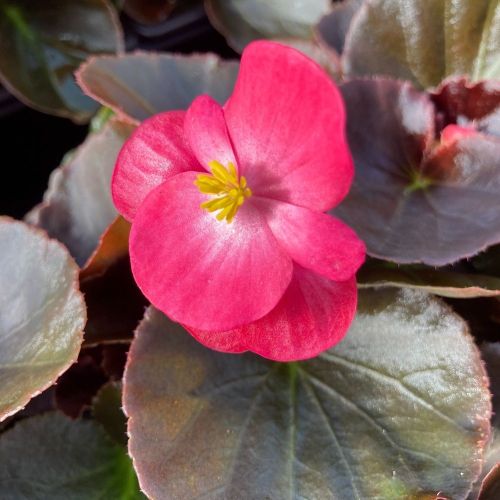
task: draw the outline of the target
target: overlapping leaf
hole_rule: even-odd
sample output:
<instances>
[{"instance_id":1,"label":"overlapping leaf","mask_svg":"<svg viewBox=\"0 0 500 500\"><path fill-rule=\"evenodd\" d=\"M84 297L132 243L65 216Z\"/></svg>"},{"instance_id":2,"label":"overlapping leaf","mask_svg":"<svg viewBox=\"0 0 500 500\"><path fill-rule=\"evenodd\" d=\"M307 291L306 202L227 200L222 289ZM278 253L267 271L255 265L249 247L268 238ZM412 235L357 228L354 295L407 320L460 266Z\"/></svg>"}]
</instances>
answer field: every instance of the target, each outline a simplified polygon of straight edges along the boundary
<instances>
[{"instance_id":1,"label":"overlapping leaf","mask_svg":"<svg viewBox=\"0 0 500 500\"><path fill-rule=\"evenodd\" d=\"M73 421L59 414L54 413L35 417L19 422L16 426L0 436L0 498L7 500L15 500L23 498L61 500L87 500L91 498L102 498L117 500L137 500L145 498L139 491L136 477L130 460L122 446L114 443L97 423L88 420Z\"/></svg>"},{"instance_id":2,"label":"overlapping leaf","mask_svg":"<svg viewBox=\"0 0 500 500\"><path fill-rule=\"evenodd\" d=\"M259 0L205 0L207 13L214 27L225 36L229 44L240 53L248 43L257 39L267 38L272 39L295 38L310 39L313 34L313 25L329 10L330 4L329 0L310 0L306 2L299 0L268 0L264 2Z\"/></svg>"},{"instance_id":3,"label":"overlapping leaf","mask_svg":"<svg viewBox=\"0 0 500 500\"><path fill-rule=\"evenodd\" d=\"M79 352L86 315L83 298L78 289L78 268L64 247L56 241L49 240L45 234L22 223L5 218L0 219L0 420L22 408L31 398L53 383L75 360Z\"/></svg>"},{"instance_id":4,"label":"overlapping leaf","mask_svg":"<svg viewBox=\"0 0 500 500\"><path fill-rule=\"evenodd\" d=\"M29 214L28 221L46 230L49 235L62 241L68 248L78 263L83 266L98 245L101 235L118 215L111 198L110 182L117 155L123 143L134 128L112 118L98 133L90 134L86 140L73 154L67 164L54 171L51 177L48 189L44 196L44 203Z\"/></svg>"},{"instance_id":5,"label":"overlapping leaf","mask_svg":"<svg viewBox=\"0 0 500 500\"><path fill-rule=\"evenodd\" d=\"M473 81L500 77L500 2L496 0L408 0L404 2L397 0L367 0L351 24L344 48L346 72L351 76L386 75L411 81L420 88L436 86L448 76L468 74Z\"/></svg>"},{"instance_id":6,"label":"overlapping leaf","mask_svg":"<svg viewBox=\"0 0 500 500\"><path fill-rule=\"evenodd\" d=\"M348 113L348 139L356 167L356 178L347 199L336 209L336 213L358 232L367 245L369 253L374 256L400 263L414 263L421 262L432 265L444 265L476 254L487 247L500 242L500 174L500 138L479 133L438 144L435 129L436 113L429 95L417 91L409 84L387 79L349 81L341 87Z\"/></svg>"},{"instance_id":7,"label":"overlapping leaf","mask_svg":"<svg viewBox=\"0 0 500 500\"><path fill-rule=\"evenodd\" d=\"M137 52L118 57L106 56L92 58L78 70L77 79L84 92L98 101L114 110L118 115L135 123L162 111L182 109L186 109L199 94L208 94L221 103L225 102L232 92L239 65L234 61L223 61L213 54L200 54L188 56L169 54L149 54Z\"/></svg>"},{"instance_id":8,"label":"overlapping leaf","mask_svg":"<svg viewBox=\"0 0 500 500\"><path fill-rule=\"evenodd\" d=\"M490 401L484 370L465 323L437 300L423 293L410 291L362 291L360 297L359 313L345 339L338 346L309 361L287 364L274 363L252 355L229 355L207 350L157 311L150 309L133 342L125 377L124 403L129 419L130 448L143 490L153 498L265 498L271 491L274 498L413 498L422 493L439 491L455 499L464 499L479 473L483 447L489 432Z\"/></svg>"},{"instance_id":9,"label":"overlapping leaf","mask_svg":"<svg viewBox=\"0 0 500 500\"><path fill-rule=\"evenodd\" d=\"M3 84L20 99L32 106L43 111L72 118L77 121L85 121L97 110L97 104L80 92L74 81L73 72L90 54L112 53L122 49L123 43L121 30L116 12L107 0L44 0L43 6L34 4L31 0L1 0L0 5L0 78Z\"/></svg>"}]
</instances>

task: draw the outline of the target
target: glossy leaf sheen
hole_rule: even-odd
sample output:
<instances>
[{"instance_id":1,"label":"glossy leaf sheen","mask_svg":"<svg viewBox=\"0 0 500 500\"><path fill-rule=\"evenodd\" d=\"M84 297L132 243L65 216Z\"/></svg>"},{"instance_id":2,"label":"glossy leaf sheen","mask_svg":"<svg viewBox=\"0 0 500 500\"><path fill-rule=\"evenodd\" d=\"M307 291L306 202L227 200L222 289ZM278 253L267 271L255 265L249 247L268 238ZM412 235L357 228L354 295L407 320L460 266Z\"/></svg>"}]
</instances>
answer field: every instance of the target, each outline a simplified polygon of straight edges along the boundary
<instances>
[{"instance_id":1,"label":"glossy leaf sheen","mask_svg":"<svg viewBox=\"0 0 500 500\"><path fill-rule=\"evenodd\" d=\"M89 55L115 52L123 49L122 34L117 15L114 9L107 0L44 0L42 8L35 6L31 0L1 0L0 5L0 78L6 87L20 99L39 110L83 121L87 120L97 109L97 104L84 95L74 81L73 72Z\"/></svg>"},{"instance_id":2,"label":"glossy leaf sheen","mask_svg":"<svg viewBox=\"0 0 500 500\"><path fill-rule=\"evenodd\" d=\"M413 291L362 292L360 296L359 313L345 339L334 348L309 361L289 364L273 363L250 354L226 355L205 349L156 310L150 309L133 342L125 377L124 406L129 418L130 449L142 488L151 498L264 498L272 492L273 498L409 498L414 494L438 490L456 499L464 499L479 471L483 446L489 431L490 402L484 370L464 322L432 296Z\"/></svg>"},{"instance_id":3,"label":"glossy leaf sheen","mask_svg":"<svg viewBox=\"0 0 500 500\"><path fill-rule=\"evenodd\" d=\"M186 109L197 95L208 94L222 105L231 94L239 67L238 61L224 61L212 54L198 54L189 56L170 54L156 54L136 52L122 56L106 56L92 58L81 66L77 74L77 80L85 93L116 112L120 116L136 123L163 111Z\"/></svg>"},{"instance_id":4,"label":"glossy leaf sheen","mask_svg":"<svg viewBox=\"0 0 500 500\"><path fill-rule=\"evenodd\" d=\"M320 17L328 11L330 4L329 0L309 0L305 2L301 0L204 0L208 16L215 28L225 36L229 44L236 50L241 52L247 44L254 40L266 38L271 39L287 38L287 37L304 39L311 38L313 25L318 21Z\"/></svg>"},{"instance_id":5,"label":"glossy leaf sheen","mask_svg":"<svg viewBox=\"0 0 500 500\"><path fill-rule=\"evenodd\" d=\"M28 215L28 221L46 230L49 235L62 241L68 248L79 265L83 267L87 260L98 246L101 235L118 215L112 201L110 183L117 155L126 138L133 130L132 126L111 119L99 133L89 135L85 142L78 148L68 163L53 172L42 204Z\"/></svg>"},{"instance_id":6,"label":"glossy leaf sheen","mask_svg":"<svg viewBox=\"0 0 500 500\"><path fill-rule=\"evenodd\" d=\"M86 319L85 306L82 294L78 290L78 268L64 247L57 242L47 238L45 234L22 223L0 217L0 420L22 408L30 399L52 384L76 359L82 342L82 332Z\"/></svg>"},{"instance_id":7,"label":"glossy leaf sheen","mask_svg":"<svg viewBox=\"0 0 500 500\"><path fill-rule=\"evenodd\" d=\"M355 181L347 197L334 213L352 227L365 242L370 255L400 263L423 263L440 266L471 256L500 241L500 198L498 194L500 187L500 141L496 138L477 133L434 148L434 110L428 95L415 91L410 84L387 79L371 80L352 80L341 87L349 117L347 125L348 140L356 167ZM415 188L415 179L430 179L430 185Z\"/></svg>"},{"instance_id":8,"label":"glossy leaf sheen","mask_svg":"<svg viewBox=\"0 0 500 500\"><path fill-rule=\"evenodd\" d=\"M99 424L89 420L73 421L59 414L54 413L39 416L19 422L15 427L0 436L0 497L5 500L15 500L26 498L37 500L87 500L94 498L121 500L137 500L145 498L138 489L137 480L130 460L123 447L111 441Z\"/></svg>"},{"instance_id":9,"label":"glossy leaf sheen","mask_svg":"<svg viewBox=\"0 0 500 500\"><path fill-rule=\"evenodd\" d=\"M496 0L405 0L373 0L365 2L351 25L345 44L345 69L349 76L386 75L411 81L422 89L437 85L448 76L468 74L473 81L500 77L500 62L498 55L500 48L500 2Z\"/></svg>"}]
</instances>

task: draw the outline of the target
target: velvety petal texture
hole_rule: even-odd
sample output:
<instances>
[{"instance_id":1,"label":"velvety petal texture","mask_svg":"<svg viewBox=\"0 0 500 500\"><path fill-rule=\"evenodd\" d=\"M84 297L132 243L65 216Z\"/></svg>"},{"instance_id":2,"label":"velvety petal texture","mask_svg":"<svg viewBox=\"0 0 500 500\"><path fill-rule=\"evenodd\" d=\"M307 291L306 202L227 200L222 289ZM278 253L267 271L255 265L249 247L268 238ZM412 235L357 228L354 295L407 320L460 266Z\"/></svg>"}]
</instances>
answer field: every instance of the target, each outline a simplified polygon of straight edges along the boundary
<instances>
[{"instance_id":1,"label":"velvety petal texture","mask_svg":"<svg viewBox=\"0 0 500 500\"><path fill-rule=\"evenodd\" d=\"M343 281L352 277L364 261L366 251L364 243L359 239L354 231L344 223L329 215L286 203L272 200L260 199L255 203L265 215L268 223L276 238L293 260L302 266L335 281Z\"/></svg>"},{"instance_id":2,"label":"velvety petal texture","mask_svg":"<svg viewBox=\"0 0 500 500\"><path fill-rule=\"evenodd\" d=\"M145 120L135 131L125 143L118 157L112 180L112 190L113 200L117 209L127 220L132 221L139 206L144 200L149 192L173 175L186 171L202 171L201 167L188 144L184 134L184 111L162 113Z\"/></svg>"},{"instance_id":3,"label":"velvety petal texture","mask_svg":"<svg viewBox=\"0 0 500 500\"><path fill-rule=\"evenodd\" d=\"M254 42L245 49L234 93L223 107L206 94L196 98L186 112L163 113L145 121L126 143L118 159L113 181L113 195L117 208L132 224L129 243L132 272L139 287L153 305L175 321L181 323L208 347L227 352L253 351L267 358L285 361L312 357L343 339L354 314L357 298L355 274L365 257L365 247L354 231L338 220L322 212L338 204L346 194L352 181L353 166L344 133L345 119L343 101L335 85L318 65L296 50L274 42Z\"/></svg>"},{"instance_id":4,"label":"velvety petal texture","mask_svg":"<svg viewBox=\"0 0 500 500\"><path fill-rule=\"evenodd\" d=\"M267 315L257 321L239 328L223 332L197 330L184 325L195 338L208 347L219 351L237 353L249 350L269 359L280 361L290 361L314 357L337 343L344 337L355 313L357 301L357 291L355 277L343 282L335 282L295 265L292 281L278 305Z\"/></svg>"},{"instance_id":5,"label":"velvety petal texture","mask_svg":"<svg viewBox=\"0 0 500 500\"><path fill-rule=\"evenodd\" d=\"M221 106L213 99L207 95L203 95L194 100L187 112L184 127L186 137L190 145L192 150L202 166L208 170L209 162L216 161L226 166L230 163L237 165L228 133L223 110Z\"/></svg>"},{"instance_id":6,"label":"velvety petal texture","mask_svg":"<svg viewBox=\"0 0 500 500\"><path fill-rule=\"evenodd\" d=\"M255 320L267 314L279 301L290 281L292 273L292 261L278 243L259 212L250 205L245 203L231 224L216 219L215 215L204 210L200 206L205 197L194 184L196 173L187 172L174 177L153 191L141 206L133 223L130 238L130 252L132 268L135 279L145 295L154 305L176 321L204 329L229 329Z\"/></svg>"},{"instance_id":7,"label":"velvety petal texture","mask_svg":"<svg viewBox=\"0 0 500 500\"><path fill-rule=\"evenodd\" d=\"M294 49L276 43L260 41L250 44L243 53L239 75L233 93L225 107L225 116L231 139L239 160L241 173L245 175L253 193L321 211L327 210L338 204L346 195L352 182L353 166L345 135L345 113L342 99L334 83L318 65Z\"/></svg>"}]
</instances>

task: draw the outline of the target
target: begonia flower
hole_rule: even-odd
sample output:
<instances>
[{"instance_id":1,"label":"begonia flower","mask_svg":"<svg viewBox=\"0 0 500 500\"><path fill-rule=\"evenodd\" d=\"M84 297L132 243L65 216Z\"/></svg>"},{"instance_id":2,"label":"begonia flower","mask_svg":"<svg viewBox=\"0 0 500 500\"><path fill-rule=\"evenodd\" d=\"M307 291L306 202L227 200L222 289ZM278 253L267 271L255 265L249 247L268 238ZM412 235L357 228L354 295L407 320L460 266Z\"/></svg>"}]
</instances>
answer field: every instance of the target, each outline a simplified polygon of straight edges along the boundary
<instances>
[{"instance_id":1,"label":"begonia flower","mask_svg":"<svg viewBox=\"0 0 500 500\"><path fill-rule=\"evenodd\" d=\"M346 195L352 182L353 166L345 135L345 115L342 99L335 85L317 64L296 50L276 43L260 41L250 44L243 53L238 77L233 94L223 107L206 95L198 97L187 110L162 113L143 122L125 144L118 158L112 182L113 199L118 210L131 222L130 251L132 271L139 287L150 301L173 320L181 323L201 342L214 349L230 352L252 351L270 359L289 360L311 357L332 346L343 338L354 315L357 297L355 274L365 257L365 246L352 229L324 212L338 204Z\"/></svg>"}]
</instances>

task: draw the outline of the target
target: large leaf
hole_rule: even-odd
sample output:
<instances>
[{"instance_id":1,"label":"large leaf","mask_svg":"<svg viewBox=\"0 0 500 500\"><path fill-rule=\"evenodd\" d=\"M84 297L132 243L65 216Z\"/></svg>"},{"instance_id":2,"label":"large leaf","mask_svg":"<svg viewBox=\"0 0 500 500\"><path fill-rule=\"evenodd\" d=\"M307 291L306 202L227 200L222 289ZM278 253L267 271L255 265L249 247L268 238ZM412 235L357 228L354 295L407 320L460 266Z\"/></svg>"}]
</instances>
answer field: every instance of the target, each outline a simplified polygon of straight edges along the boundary
<instances>
[{"instance_id":1,"label":"large leaf","mask_svg":"<svg viewBox=\"0 0 500 500\"><path fill-rule=\"evenodd\" d=\"M313 34L313 27L316 23L330 8L330 0L285 0L204 0L208 16L215 28L225 36L229 44L240 53L248 43L254 40L265 38L275 39L284 38L311 38Z\"/></svg>"},{"instance_id":2,"label":"large leaf","mask_svg":"<svg viewBox=\"0 0 500 500\"><path fill-rule=\"evenodd\" d=\"M357 273L357 280L360 287L395 287L419 289L431 293L445 297L460 298L491 297L500 295L500 278L456 271L452 269L436 269L424 266L397 266L391 263L373 260L369 260Z\"/></svg>"},{"instance_id":3,"label":"large leaf","mask_svg":"<svg viewBox=\"0 0 500 500\"><path fill-rule=\"evenodd\" d=\"M365 2L352 23L345 44L345 71L352 76L360 76L378 74L391 76L411 81L421 88L435 86L448 76L468 74L473 81L500 77L500 0L405 0L370 0Z\"/></svg>"},{"instance_id":4,"label":"large leaf","mask_svg":"<svg viewBox=\"0 0 500 500\"><path fill-rule=\"evenodd\" d=\"M75 360L79 352L86 315L83 297L78 288L78 268L61 243L48 239L45 234L22 223L3 217L0 220L0 420L22 408L31 398L52 384Z\"/></svg>"},{"instance_id":5,"label":"large leaf","mask_svg":"<svg viewBox=\"0 0 500 500\"><path fill-rule=\"evenodd\" d=\"M73 421L59 414L53 413L24 420L0 436L0 497L4 500L18 500L22 499L39 500L85 500L94 499L133 500L145 498L139 491L136 477L130 460L123 447L110 440L100 425L92 421Z\"/></svg>"},{"instance_id":6,"label":"large leaf","mask_svg":"<svg viewBox=\"0 0 500 500\"><path fill-rule=\"evenodd\" d=\"M69 162L53 172L42 204L28 215L28 221L46 230L49 235L62 241L68 248L79 265L83 266L98 245L101 235L118 215L111 197L111 177L118 153L123 143L134 128L112 118L98 133L90 134L86 140L72 155Z\"/></svg>"},{"instance_id":7,"label":"large leaf","mask_svg":"<svg viewBox=\"0 0 500 500\"><path fill-rule=\"evenodd\" d=\"M348 139L356 167L355 181L348 196L335 212L353 228L365 242L371 255L400 263L422 263L440 266L471 256L500 241L500 142L497 137L476 133L447 142L437 143L435 133L435 110L428 94L416 91L410 84L388 79L351 80L341 87L348 114L347 127Z\"/></svg>"},{"instance_id":8,"label":"large leaf","mask_svg":"<svg viewBox=\"0 0 500 500\"><path fill-rule=\"evenodd\" d=\"M169 54L156 54L136 52L122 56L104 56L92 58L82 66L77 73L77 80L85 93L114 110L118 115L135 123L160 112L169 110L186 109L196 96L206 93L223 104L231 94L238 70L239 64L234 61L223 61L213 54L199 54L188 56Z\"/></svg>"},{"instance_id":9,"label":"large leaf","mask_svg":"<svg viewBox=\"0 0 500 500\"><path fill-rule=\"evenodd\" d=\"M74 81L73 72L89 55L115 52L123 48L122 34L116 13L107 0L44 0L42 4L31 0L0 0L0 78L6 87L20 99L39 110L62 116L70 117L78 121L85 121L96 111L97 105L80 91Z\"/></svg>"},{"instance_id":10,"label":"large leaf","mask_svg":"<svg viewBox=\"0 0 500 500\"><path fill-rule=\"evenodd\" d=\"M336 347L309 361L285 364L274 363L250 354L230 355L208 350L154 309L149 310L133 341L124 381L124 408L129 417L129 446L143 490L153 498L189 499L194 498L342 498L415 498L411 495L440 491L456 500L465 498L480 470L484 442L489 434L490 404L486 376L477 351L464 322L437 299L423 292L408 291L360 292L359 313L345 339Z\"/></svg>"}]
</instances>

